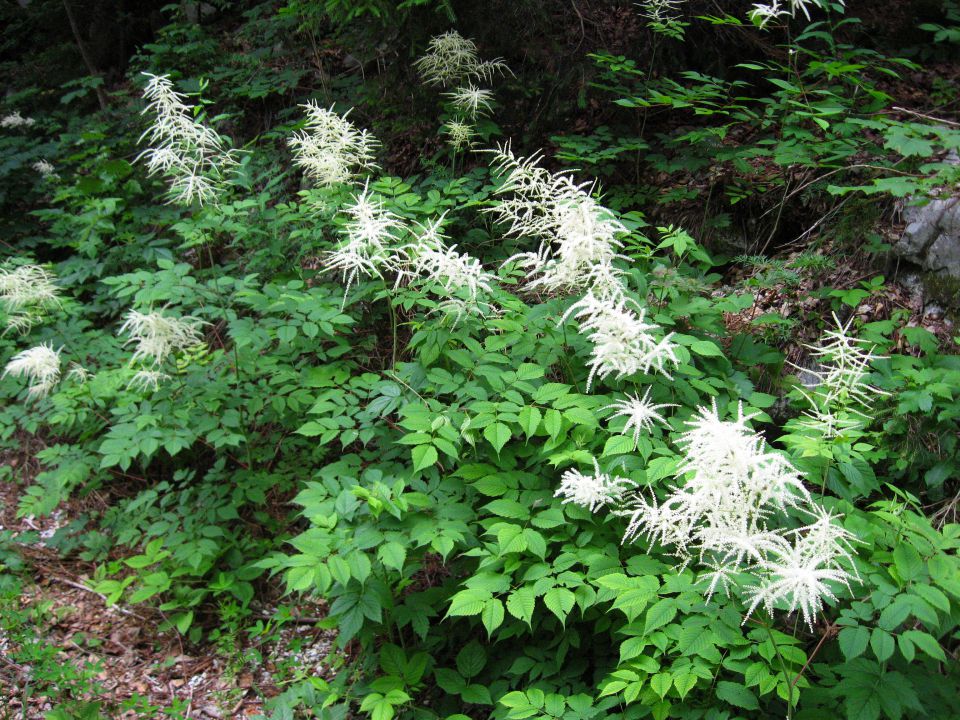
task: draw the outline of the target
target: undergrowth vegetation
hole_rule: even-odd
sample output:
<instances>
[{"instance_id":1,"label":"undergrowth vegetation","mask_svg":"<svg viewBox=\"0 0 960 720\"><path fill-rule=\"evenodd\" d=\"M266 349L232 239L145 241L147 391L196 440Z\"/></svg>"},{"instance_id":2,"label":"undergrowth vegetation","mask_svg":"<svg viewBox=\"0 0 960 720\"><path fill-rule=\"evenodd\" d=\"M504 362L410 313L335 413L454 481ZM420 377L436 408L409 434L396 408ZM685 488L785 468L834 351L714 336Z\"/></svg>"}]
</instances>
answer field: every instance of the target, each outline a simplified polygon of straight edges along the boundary
<instances>
[{"instance_id":1,"label":"undergrowth vegetation","mask_svg":"<svg viewBox=\"0 0 960 720\"><path fill-rule=\"evenodd\" d=\"M660 0L641 3L495 3L501 22L459 2L425 0L171 5L165 23L122 69L56 82L0 70L11 89L0 103L1 323L0 482L20 484L18 518L39 517L107 497L46 542L86 568L85 584L107 603L141 607L190 647L237 655L299 596L318 600L337 641L322 677L290 672L262 710L268 718L657 718L951 718L959 714L960 580L958 505L960 466L960 336L888 301L886 223L894 203L920 202L957 185L957 92L944 80L941 108L910 105L909 84L928 64L951 68L958 9L949 1L901 42L875 40L853 3L801 0L763 4ZM107 717L156 707L98 701L95 667L61 669L35 636L16 595L31 573L18 553L25 540L0 527L0 639L58 706L47 717ZM9 13L11 47L24 53L48 2Z\"/></svg>"}]
</instances>

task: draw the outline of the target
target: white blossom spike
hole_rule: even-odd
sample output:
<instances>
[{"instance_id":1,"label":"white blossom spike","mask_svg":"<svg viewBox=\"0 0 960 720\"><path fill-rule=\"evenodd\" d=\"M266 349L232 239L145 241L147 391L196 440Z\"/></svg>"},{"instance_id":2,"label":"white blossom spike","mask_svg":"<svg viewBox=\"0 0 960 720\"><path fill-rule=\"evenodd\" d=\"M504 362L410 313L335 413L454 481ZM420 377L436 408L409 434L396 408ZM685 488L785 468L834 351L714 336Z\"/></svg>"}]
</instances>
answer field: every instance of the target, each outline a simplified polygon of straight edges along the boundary
<instances>
[{"instance_id":1,"label":"white blossom spike","mask_svg":"<svg viewBox=\"0 0 960 720\"><path fill-rule=\"evenodd\" d=\"M119 330L119 335L127 334L129 337L124 344L136 344L131 362L147 362L155 368L160 366L173 353L199 344L203 342L200 332L201 321L191 316L169 317L155 310L145 314L135 310L130 310L125 317L125 321Z\"/></svg>"},{"instance_id":2,"label":"white blossom spike","mask_svg":"<svg viewBox=\"0 0 960 720\"><path fill-rule=\"evenodd\" d=\"M51 343L38 345L23 351L14 356L6 365L1 378L9 374L16 377L24 377L28 379L28 395L33 398L40 398L48 395L60 379L60 356L61 350L54 350Z\"/></svg>"},{"instance_id":3,"label":"white blossom spike","mask_svg":"<svg viewBox=\"0 0 960 720\"><path fill-rule=\"evenodd\" d=\"M602 473L596 460L593 459L595 473L587 476L575 469L568 470L562 475L560 488L555 492L555 496L564 498L562 504L573 503L594 512L599 508L606 505L615 505L621 502L626 491L636 484L631 480Z\"/></svg>"},{"instance_id":4,"label":"white blossom spike","mask_svg":"<svg viewBox=\"0 0 960 720\"><path fill-rule=\"evenodd\" d=\"M647 388L642 398L637 395L628 394L626 400L619 400L603 408L604 410L611 409L615 411L609 418L625 417L627 420L621 434L628 434L633 427L633 437L634 449L638 446L641 433L653 431L656 422L666 424L666 419L657 411L671 407L678 407L674 404L653 404L650 400L651 389Z\"/></svg>"},{"instance_id":5,"label":"white blossom spike","mask_svg":"<svg viewBox=\"0 0 960 720\"><path fill-rule=\"evenodd\" d=\"M342 116L321 107L313 100L303 105L307 118L305 129L293 135L288 141L294 152L296 164L319 186L324 187L351 182L361 172L375 168L374 159L378 142L368 131L359 129L346 119L349 111Z\"/></svg>"}]
</instances>

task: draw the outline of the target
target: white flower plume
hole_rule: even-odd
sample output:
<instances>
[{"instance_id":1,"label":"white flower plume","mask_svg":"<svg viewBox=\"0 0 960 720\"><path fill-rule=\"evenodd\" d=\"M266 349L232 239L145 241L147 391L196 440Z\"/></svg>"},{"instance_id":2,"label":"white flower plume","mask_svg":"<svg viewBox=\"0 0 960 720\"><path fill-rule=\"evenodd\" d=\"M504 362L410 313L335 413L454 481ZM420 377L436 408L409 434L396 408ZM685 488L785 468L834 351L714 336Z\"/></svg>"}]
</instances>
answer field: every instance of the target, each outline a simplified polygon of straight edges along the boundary
<instances>
[{"instance_id":1,"label":"white flower plume","mask_svg":"<svg viewBox=\"0 0 960 720\"><path fill-rule=\"evenodd\" d=\"M813 502L798 472L780 455L767 449L763 438L746 425L753 416L745 415L741 406L734 420L721 420L716 405L701 409L680 439L685 459L676 471L683 484L672 488L662 502L637 497L623 514L630 517L624 541L644 536L652 541L675 548L684 565L695 558L709 569L700 575L709 598L719 587L726 592L744 578L744 591L750 604L748 615L761 603L771 613L776 603L787 602L790 613L799 610L809 625L822 607L823 597L835 598L835 590L830 583L848 584L851 574L844 566L852 567L851 547L854 537L834 521L838 519ZM775 514L785 518L792 511L814 515L814 522L794 530L784 530L771 524Z\"/></svg>"},{"instance_id":2,"label":"white flower plume","mask_svg":"<svg viewBox=\"0 0 960 720\"><path fill-rule=\"evenodd\" d=\"M621 502L625 493L636 484L625 478L615 477L601 472L597 462L594 458L594 474L586 475L575 469L568 470L562 475L560 488L555 492L555 496L564 498L562 504L573 503L594 512L601 506L610 505L615 505Z\"/></svg>"},{"instance_id":3,"label":"white flower plume","mask_svg":"<svg viewBox=\"0 0 960 720\"><path fill-rule=\"evenodd\" d=\"M346 119L349 112L341 116L330 110L321 107L313 100L300 107L305 109L307 120L304 130L293 135L288 141L294 152L297 164L318 186L329 186L352 181L358 173L375 167L374 162L375 152L378 142L367 130L360 130Z\"/></svg>"},{"instance_id":4,"label":"white flower plume","mask_svg":"<svg viewBox=\"0 0 960 720\"><path fill-rule=\"evenodd\" d=\"M455 151L459 151L465 148L472 147L475 134L473 126L466 122L460 119L453 119L446 122L443 127L443 131L447 136L447 140L450 145Z\"/></svg>"},{"instance_id":5,"label":"white flower plume","mask_svg":"<svg viewBox=\"0 0 960 720\"><path fill-rule=\"evenodd\" d=\"M811 392L800 390L812 408L804 412L805 417L801 424L816 430L827 438L835 437L847 430L863 427L870 419L865 411L870 409L875 398L890 394L865 382L871 363L884 358L873 353L873 347L866 347L868 343L849 334L853 318L844 326L834 314L835 330L828 331L819 345L806 345L818 363L818 370L811 370L791 364L796 369L817 380Z\"/></svg>"},{"instance_id":6,"label":"white flower plume","mask_svg":"<svg viewBox=\"0 0 960 720\"><path fill-rule=\"evenodd\" d=\"M0 267L0 307L7 316L6 320L7 330L14 329L24 334L38 321L42 318L45 311L59 305L59 288L54 284L52 275L40 266L27 264L13 267L7 266Z\"/></svg>"},{"instance_id":7,"label":"white flower plume","mask_svg":"<svg viewBox=\"0 0 960 720\"><path fill-rule=\"evenodd\" d=\"M153 122L140 138L142 143L145 138L152 146L140 154L137 159L145 159L149 175L160 173L170 182L170 202L189 204L196 200L201 205L206 202L216 202L221 191L229 168L237 163L231 151L225 149L225 143L218 133L195 118L193 108L184 103L185 97L174 90L172 81L165 75L159 76L143 73L149 79L142 96L150 102L144 112L154 115Z\"/></svg>"},{"instance_id":8,"label":"white flower plume","mask_svg":"<svg viewBox=\"0 0 960 720\"><path fill-rule=\"evenodd\" d=\"M621 434L628 434L633 427L633 437L634 449L638 446L641 433L653 431L655 421L666 425L666 420L658 411L665 408L678 407L674 404L655 404L650 401L650 388L647 389L642 398L637 395L627 395L627 399L616 401L612 404L602 408L616 411L610 415L610 419L625 417L626 421Z\"/></svg>"},{"instance_id":9,"label":"white flower plume","mask_svg":"<svg viewBox=\"0 0 960 720\"><path fill-rule=\"evenodd\" d=\"M5 129L10 128L25 127L29 127L35 124L35 120L29 117L25 117L21 115L20 111L15 111L0 119L0 127Z\"/></svg>"},{"instance_id":10,"label":"white flower plume","mask_svg":"<svg viewBox=\"0 0 960 720\"><path fill-rule=\"evenodd\" d=\"M591 290L568 309L561 321L565 321L572 316L579 321L579 332L587 337L593 345L589 364L591 369L587 381L588 391L595 377L603 379L611 375L620 378L637 373L646 373L652 368L670 377L666 367L670 364L677 364L676 345L671 341L672 333L659 338L660 327L647 321L645 310L637 305L636 311L628 306L628 299L624 297L599 296Z\"/></svg>"},{"instance_id":11,"label":"white flower plume","mask_svg":"<svg viewBox=\"0 0 960 720\"><path fill-rule=\"evenodd\" d=\"M768 4L754 3L753 8L748 14L753 19L759 20L761 27L765 25L771 20L782 16L796 17L798 11L802 13L807 20L811 19L809 7L823 7L822 0L773 0ZM839 0L840 5L844 5L846 0Z\"/></svg>"},{"instance_id":12,"label":"white flower plume","mask_svg":"<svg viewBox=\"0 0 960 720\"><path fill-rule=\"evenodd\" d=\"M472 40L462 37L457 31L452 30L432 38L429 42L426 54L417 60L414 65L426 84L448 86L472 79L490 81L494 75L509 72L506 64L499 58L489 61L481 61L475 44Z\"/></svg>"},{"instance_id":13,"label":"white flower plume","mask_svg":"<svg viewBox=\"0 0 960 720\"><path fill-rule=\"evenodd\" d=\"M457 252L457 246L448 246L440 229L443 221L442 217L419 227L415 242L397 251L394 264L402 269L400 274L408 274L439 285L451 299L459 298L477 306L480 294L491 292L495 277L485 270L478 259L468 254Z\"/></svg>"},{"instance_id":14,"label":"white flower plume","mask_svg":"<svg viewBox=\"0 0 960 720\"><path fill-rule=\"evenodd\" d=\"M452 91L444 94L458 111L464 115L474 119L481 115L484 115L492 111L493 93L489 90L479 88L469 82L466 86L456 88Z\"/></svg>"},{"instance_id":15,"label":"white flower plume","mask_svg":"<svg viewBox=\"0 0 960 720\"><path fill-rule=\"evenodd\" d=\"M60 379L60 350L54 350L51 344L42 344L20 352L14 356L6 365L1 377L8 375L27 378L29 382L28 389L29 396L36 398L44 397L50 392Z\"/></svg>"},{"instance_id":16,"label":"white flower plume","mask_svg":"<svg viewBox=\"0 0 960 720\"><path fill-rule=\"evenodd\" d=\"M407 231L403 221L396 215L385 208L382 201L373 196L367 184L362 192L353 198L353 203L343 210L350 217L343 229L344 239L337 248L326 255L325 266L328 271L340 271L345 285L345 299L351 285L360 277L383 277L383 270L395 268L396 262L395 244L400 233Z\"/></svg>"},{"instance_id":17,"label":"white flower plume","mask_svg":"<svg viewBox=\"0 0 960 720\"><path fill-rule=\"evenodd\" d=\"M156 392L159 388L160 384L171 378L170 376L160 371L147 369L139 369L132 377L127 385L127 389L134 389L143 392L151 391Z\"/></svg>"},{"instance_id":18,"label":"white flower plume","mask_svg":"<svg viewBox=\"0 0 960 720\"><path fill-rule=\"evenodd\" d=\"M619 277L623 273L612 265L621 246L618 236L627 232L627 228L591 196L592 184L577 184L569 174L553 173L539 166L537 155L527 159L516 157L508 146L502 146L494 152L495 172L504 179L496 192L503 197L492 210L500 222L508 226L508 233L518 237L538 238L540 242L538 250L512 256L507 262L517 261L527 274L534 277L527 285L532 289L542 289L548 292L578 292L592 287L602 293L620 293Z\"/></svg>"},{"instance_id":19,"label":"white flower plume","mask_svg":"<svg viewBox=\"0 0 960 720\"><path fill-rule=\"evenodd\" d=\"M147 362L155 368L161 365L173 353L199 344L203 342L200 332L201 321L191 316L169 317L155 310L145 314L135 310L130 310L125 317L125 321L119 330L119 334L129 336L124 344L135 344L131 362Z\"/></svg>"},{"instance_id":20,"label":"white flower plume","mask_svg":"<svg viewBox=\"0 0 960 720\"><path fill-rule=\"evenodd\" d=\"M58 178L55 166L46 159L42 159L32 163L32 168L44 178L54 180Z\"/></svg>"}]
</instances>

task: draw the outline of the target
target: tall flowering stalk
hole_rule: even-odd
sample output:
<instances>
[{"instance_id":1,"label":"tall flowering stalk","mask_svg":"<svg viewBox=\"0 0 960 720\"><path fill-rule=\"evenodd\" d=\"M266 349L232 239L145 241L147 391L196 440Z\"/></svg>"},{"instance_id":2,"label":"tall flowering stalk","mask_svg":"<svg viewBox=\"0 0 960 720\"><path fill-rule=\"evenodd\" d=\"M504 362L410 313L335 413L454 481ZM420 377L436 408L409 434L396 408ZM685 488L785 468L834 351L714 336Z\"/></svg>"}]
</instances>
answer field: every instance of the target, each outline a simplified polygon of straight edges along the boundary
<instances>
[{"instance_id":1,"label":"tall flowering stalk","mask_svg":"<svg viewBox=\"0 0 960 720\"><path fill-rule=\"evenodd\" d=\"M6 316L7 331L12 330L25 334L40 320L49 309L59 305L59 288L54 284L52 275L40 266L29 264L13 267L0 267L0 306Z\"/></svg>"},{"instance_id":2,"label":"tall flowering stalk","mask_svg":"<svg viewBox=\"0 0 960 720\"><path fill-rule=\"evenodd\" d=\"M585 293L562 318L576 318L580 332L593 342L587 388L595 378L622 377L652 369L668 374L668 367L678 362L675 344L657 325L648 321L643 308L627 298L621 270L613 263L621 257L619 236L629 231L612 213L591 196L592 184L577 184L569 174L553 173L539 166L537 156L526 159L518 157L507 146L494 150L494 165L503 182L496 192L503 197L491 210L512 236L538 239L538 249L513 255L505 263L515 263L526 272L528 289L556 293Z\"/></svg>"},{"instance_id":3,"label":"tall flowering stalk","mask_svg":"<svg viewBox=\"0 0 960 720\"><path fill-rule=\"evenodd\" d=\"M321 107L313 100L303 105L307 119L303 130L294 134L288 141L294 152L295 162L318 186L324 187L351 182L362 171L375 168L374 159L378 141L366 130L361 130L346 119L349 112L341 116L330 110Z\"/></svg>"},{"instance_id":4,"label":"tall flowering stalk","mask_svg":"<svg viewBox=\"0 0 960 720\"><path fill-rule=\"evenodd\" d=\"M223 188L229 169L237 164L232 152L225 147L225 142L218 133L195 117L194 108L184 103L185 97L173 89L173 84L167 75L158 76L144 73L149 79L142 95L149 103L143 113L153 115L151 126L141 135L140 142L146 141L151 145L137 157L145 161L149 175L161 174L167 178L170 186L170 202L186 204L216 202Z\"/></svg>"},{"instance_id":5,"label":"tall flowering stalk","mask_svg":"<svg viewBox=\"0 0 960 720\"><path fill-rule=\"evenodd\" d=\"M475 85L480 81L491 82L495 75L510 72L501 58L488 61L480 60L476 45L472 40L464 38L454 30L431 38L426 54L413 63L426 85L455 86L453 90L444 94L454 115L445 124L443 130L449 144L455 152L471 147L476 133L474 125L479 117L492 111L493 92Z\"/></svg>"}]
</instances>

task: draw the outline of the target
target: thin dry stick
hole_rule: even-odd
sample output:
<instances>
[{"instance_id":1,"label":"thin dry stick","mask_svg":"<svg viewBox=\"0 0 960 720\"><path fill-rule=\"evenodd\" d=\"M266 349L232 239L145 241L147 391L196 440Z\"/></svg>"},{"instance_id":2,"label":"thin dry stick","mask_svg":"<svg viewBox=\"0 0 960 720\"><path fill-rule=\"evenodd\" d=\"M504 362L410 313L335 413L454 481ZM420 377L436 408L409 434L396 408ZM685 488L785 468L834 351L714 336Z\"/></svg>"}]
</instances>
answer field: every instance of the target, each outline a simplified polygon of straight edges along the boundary
<instances>
[{"instance_id":1,"label":"thin dry stick","mask_svg":"<svg viewBox=\"0 0 960 720\"><path fill-rule=\"evenodd\" d=\"M48 576L54 580L83 591L96 595L109 605L106 596L82 584L60 576L54 575ZM124 614L138 619L145 622L148 620L140 615L117 605L113 605L118 611Z\"/></svg>"}]
</instances>

